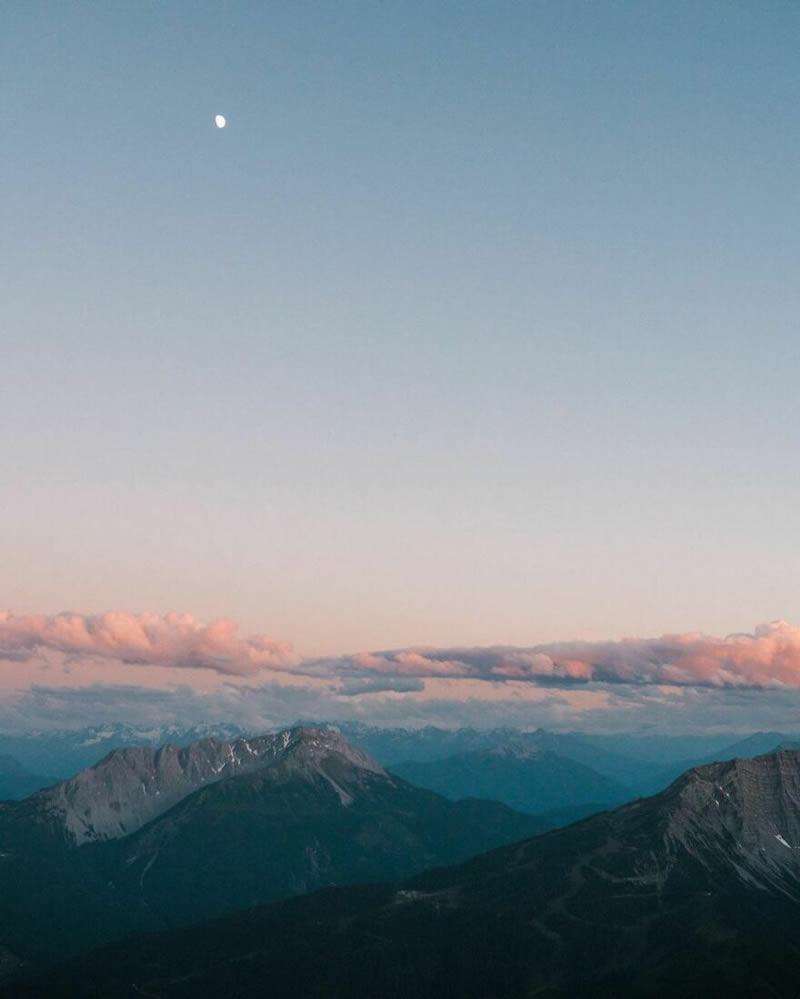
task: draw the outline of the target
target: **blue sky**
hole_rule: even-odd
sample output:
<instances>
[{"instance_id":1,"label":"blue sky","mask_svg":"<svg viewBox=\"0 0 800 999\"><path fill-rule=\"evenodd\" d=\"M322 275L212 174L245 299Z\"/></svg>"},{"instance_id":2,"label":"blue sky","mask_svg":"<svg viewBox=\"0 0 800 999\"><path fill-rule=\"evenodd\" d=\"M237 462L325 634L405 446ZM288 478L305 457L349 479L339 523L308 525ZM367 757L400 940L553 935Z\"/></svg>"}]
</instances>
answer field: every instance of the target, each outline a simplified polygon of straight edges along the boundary
<instances>
[{"instance_id":1,"label":"blue sky","mask_svg":"<svg viewBox=\"0 0 800 999\"><path fill-rule=\"evenodd\" d=\"M794 613L800 595L797 364L800 9L793 3L76 3L60 3L10 2L0 14L0 75L4 112L0 404L2 479L0 604L24 612L189 611L203 620L221 616L292 642L302 656L415 645L519 644L699 631L722 635Z\"/></svg>"}]
</instances>

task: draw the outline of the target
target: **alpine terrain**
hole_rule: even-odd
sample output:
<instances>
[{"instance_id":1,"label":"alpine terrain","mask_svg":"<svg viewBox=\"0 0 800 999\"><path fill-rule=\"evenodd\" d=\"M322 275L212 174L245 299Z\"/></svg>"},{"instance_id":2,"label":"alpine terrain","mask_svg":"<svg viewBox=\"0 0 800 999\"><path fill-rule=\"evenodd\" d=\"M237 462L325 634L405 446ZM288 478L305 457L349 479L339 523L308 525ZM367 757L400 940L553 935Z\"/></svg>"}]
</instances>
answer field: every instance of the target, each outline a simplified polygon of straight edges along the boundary
<instances>
[{"instance_id":1,"label":"alpine terrain","mask_svg":"<svg viewBox=\"0 0 800 999\"><path fill-rule=\"evenodd\" d=\"M394 777L335 732L301 727L256 739L224 743L212 738L184 748L115 750L96 766L23 801L0 803L0 948L29 969L129 933L172 926L331 885L396 879L546 830L546 823L497 803L476 801L452 802Z\"/></svg>"},{"instance_id":2,"label":"alpine terrain","mask_svg":"<svg viewBox=\"0 0 800 999\"><path fill-rule=\"evenodd\" d=\"M796 997L800 945L795 928L800 914L800 753L786 750L753 759L718 763L691 770L660 794L590 818L572 826L391 885L332 889L174 932L130 941L77 961L45 980L20 989L16 995L193 997L218 995L257 996L287 991L311 997L433 996L456 995L465 999L554 999L558 997Z\"/></svg>"}]
</instances>

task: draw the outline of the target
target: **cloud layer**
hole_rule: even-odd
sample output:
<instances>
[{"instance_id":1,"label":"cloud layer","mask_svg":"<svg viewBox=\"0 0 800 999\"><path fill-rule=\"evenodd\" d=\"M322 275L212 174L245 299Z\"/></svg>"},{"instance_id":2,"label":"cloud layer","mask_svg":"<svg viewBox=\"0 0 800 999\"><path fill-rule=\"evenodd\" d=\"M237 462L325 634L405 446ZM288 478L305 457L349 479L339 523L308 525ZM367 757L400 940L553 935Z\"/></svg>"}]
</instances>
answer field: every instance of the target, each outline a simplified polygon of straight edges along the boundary
<instances>
[{"instance_id":1,"label":"cloud layer","mask_svg":"<svg viewBox=\"0 0 800 999\"><path fill-rule=\"evenodd\" d=\"M757 626L753 634L740 634L717 638L696 633L668 635L653 639L630 638L604 642L564 642L521 648L499 646L484 648L416 648L352 655L321 661L333 675L350 678L372 675L402 679L443 677L481 679L494 682L519 681L548 686L565 686L592 681L613 684L742 687L800 686L800 629L780 620Z\"/></svg>"},{"instance_id":2,"label":"cloud layer","mask_svg":"<svg viewBox=\"0 0 800 999\"><path fill-rule=\"evenodd\" d=\"M247 676L266 668L285 668L292 663L292 644L263 635L237 638L238 626L230 620L219 619L203 625L187 614L168 614L164 616L115 612L92 615L65 613L53 615L19 615L0 609L0 659L25 662L45 650L81 657L98 657L130 664L209 669L225 674Z\"/></svg>"},{"instance_id":3,"label":"cloud layer","mask_svg":"<svg viewBox=\"0 0 800 999\"><path fill-rule=\"evenodd\" d=\"M189 615L157 615L128 613L25 615L0 610L0 657L4 690L0 703L0 725L10 728L69 723L94 724L103 719L163 717L195 723L203 717L238 722L252 729L290 723L299 717L361 720L379 724L508 724L600 729L649 725L704 725L703 719L721 726L763 713L762 726L796 711L800 694L800 630L780 620L758 626L753 633L716 638L696 633L606 642L562 642L529 647L413 648L302 660L293 657L291 644L262 635L239 637L235 623L224 619L202 624Z\"/></svg>"},{"instance_id":4,"label":"cloud layer","mask_svg":"<svg viewBox=\"0 0 800 999\"><path fill-rule=\"evenodd\" d=\"M187 727L207 722L235 724L252 733L293 724L299 719L364 722L373 725L415 727L430 725L453 727L467 725L479 728L512 726L524 729L580 730L590 732L693 732L730 731L745 733L758 729L796 733L800 711L800 688L769 689L693 687L665 687L619 684L601 691L592 685L566 690L543 689L513 682L492 687L493 698L466 696L463 689L441 689L401 694L373 692L357 698L340 696L329 690L271 682L261 685L230 685L202 693L186 686L168 690L153 690L137 686L103 685L75 688L35 685L7 701L0 700L0 731L7 733L80 728L123 720L133 725Z\"/></svg>"},{"instance_id":5,"label":"cloud layer","mask_svg":"<svg viewBox=\"0 0 800 999\"><path fill-rule=\"evenodd\" d=\"M728 687L800 686L800 630L781 620L759 625L753 633L716 638L696 633L668 635L653 639L626 638L619 641L554 643L524 648L500 646L473 648L413 648L307 660L297 664L290 643L264 635L237 637L238 625L224 618L203 625L188 614L153 615L118 612L95 614L20 615L0 610L0 659L23 663L46 650L76 657L96 657L128 664L205 669L232 676L250 676L268 668L338 681L344 691L354 694L368 690L418 690L424 678L476 679L495 682L528 682L544 686L565 686L593 681L605 683L690 685Z\"/></svg>"}]
</instances>

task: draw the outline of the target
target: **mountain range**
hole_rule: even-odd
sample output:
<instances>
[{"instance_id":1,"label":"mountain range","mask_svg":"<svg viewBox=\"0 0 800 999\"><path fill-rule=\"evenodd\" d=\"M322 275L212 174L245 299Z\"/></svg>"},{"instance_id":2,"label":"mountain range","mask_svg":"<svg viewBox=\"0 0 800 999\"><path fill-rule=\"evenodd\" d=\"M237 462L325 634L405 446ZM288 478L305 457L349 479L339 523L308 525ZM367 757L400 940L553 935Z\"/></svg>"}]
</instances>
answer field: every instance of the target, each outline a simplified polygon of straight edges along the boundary
<instances>
[{"instance_id":1,"label":"mountain range","mask_svg":"<svg viewBox=\"0 0 800 999\"><path fill-rule=\"evenodd\" d=\"M582 765L628 789L628 798L654 794L663 789L678 776L692 767L713 761L753 756L769 752L783 745L800 742L798 735L775 732L759 732L740 737L727 733L712 732L704 735L666 735L639 733L602 734L578 732L554 732L543 729L526 731L505 727L484 730L471 728L446 729L430 726L416 729L376 727L354 722L324 723L339 730L354 745L359 746L388 768L398 772L408 764L434 762L465 754L476 754L514 743L523 743L541 751L547 751Z\"/></svg>"},{"instance_id":2,"label":"mountain range","mask_svg":"<svg viewBox=\"0 0 800 999\"><path fill-rule=\"evenodd\" d=\"M499 746L457 755L442 760L426 762L411 761L393 765L391 772L418 786L428 788L455 800L467 797L498 800L520 810L532 813L544 813L581 806L592 806L595 811L630 799L633 795L629 788L581 763L546 749L541 749L534 741L517 738Z\"/></svg>"},{"instance_id":3,"label":"mountain range","mask_svg":"<svg viewBox=\"0 0 800 999\"><path fill-rule=\"evenodd\" d=\"M785 750L753 759L710 764L690 771L659 794L548 833L398 883L334 888L178 930L127 941L79 959L38 982L16 983L15 996L146 996L163 999L220 995L242 997L291 991L306 997L431 997L456 994L461 999L610 999L614 997L720 997L789 999L797 995L797 962L800 946L795 928L800 909L800 752Z\"/></svg>"},{"instance_id":4,"label":"mountain range","mask_svg":"<svg viewBox=\"0 0 800 999\"><path fill-rule=\"evenodd\" d=\"M33 967L133 932L167 927L334 884L396 879L546 830L548 824L495 802L471 801L452 802L432 792L409 785L330 730L299 728L250 740L205 739L190 746L115 750L92 768L20 802L0 802L0 954Z\"/></svg>"},{"instance_id":5,"label":"mountain range","mask_svg":"<svg viewBox=\"0 0 800 999\"><path fill-rule=\"evenodd\" d=\"M408 762L429 762L460 754L491 749L520 739L586 766L630 789L632 794L655 793L691 766L710 761L767 752L781 745L798 741L798 736L784 733L756 733L743 738L723 733L710 733L706 735L592 734L579 732L521 731L507 727L483 730L471 728L446 729L433 726L418 728L383 728L355 722L302 721L293 726L335 728L349 741L387 768ZM80 729L39 731L19 733L0 732L0 755L12 755L28 773L67 778L93 765L114 749L141 746L156 748L167 743L183 747L211 736L227 743L242 737L256 737L264 733L248 731L234 724L214 723L190 726L166 725L136 726L122 721Z\"/></svg>"}]
</instances>

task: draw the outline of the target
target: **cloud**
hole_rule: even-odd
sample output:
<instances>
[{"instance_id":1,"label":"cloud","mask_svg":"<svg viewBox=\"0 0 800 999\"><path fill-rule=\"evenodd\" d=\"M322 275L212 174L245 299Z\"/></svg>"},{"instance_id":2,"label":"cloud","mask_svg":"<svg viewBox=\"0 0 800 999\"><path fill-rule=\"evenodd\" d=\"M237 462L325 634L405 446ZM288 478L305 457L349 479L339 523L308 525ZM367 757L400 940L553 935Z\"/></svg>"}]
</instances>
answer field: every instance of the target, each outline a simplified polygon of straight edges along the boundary
<instances>
[{"instance_id":1,"label":"cloud","mask_svg":"<svg viewBox=\"0 0 800 999\"><path fill-rule=\"evenodd\" d=\"M561 691L514 682L491 686L491 697L482 696L479 681L440 681L421 692L369 692L359 697L338 695L329 688L312 688L275 683L253 686L230 685L203 693L184 686L170 690L150 690L135 686L99 684L78 689L37 685L0 705L0 730L6 733L78 728L121 721L140 726L190 727L205 722L235 724L252 733L293 724L299 719L335 722L354 721L381 726L419 727L433 725L449 728L466 725L481 728L511 726L530 731L540 726L551 730L596 732L667 731L674 733L724 731L744 733L757 729L796 732L800 715L800 688L782 689L675 687L589 684Z\"/></svg>"},{"instance_id":2,"label":"cloud","mask_svg":"<svg viewBox=\"0 0 800 999\"><path fill-rule=\"evenodd\" d=\"M695 633L668 635L652 639L625 638L619 641L554 643L527 648L496 646L481 648L418 648L357 654L317 662L338 675L350 677L372 675L427 678L441 677L481 679L496 682L519 681L545 686L567 686L595 681L612 684L730 687L765 687L800 686L800 629L780 620L757 626L753 634L739 634L718 638Z\"/></svg>"},{"instance_id":3,"label":"cloud","mask_svg":"<svg viewBox=\"0 0 800 999\"><path fill-rule=\"evenodd\" d=\"M0 658L17 662L31 659L47 650L82 657L99 657L129 664L208 669L223 674L245 676L255 674L264 669L290 668L293 661L291 644L262 634L240 639L237 635L238 626L230 620L219 619L203 625L187 614L168 614L164 616L115 612L92 615L65 613L53 615L19 615L0 609Z\"/></svg>"},{"instance_id":4,"label":"cloud","mask_svg":"<svg viewBox=\"0 0 800 999\"><path fill-rule=\"evenodd\" d=\"M420 692L425 691L425 682L419 677L386 677L380 676L363 676L350 678L337 685L335 691L338 695L353 697L368 693L391 692L401 693Z\"/></svg>"},{"instance_id":5,"label":"cloud","mask_svg":"<svg viewBox=\"0 0 800 999\"><path fill-rule=\"evenodd\" d=\"M89 726L123 721L136 726L191 727L205 722L237 724L248 731L257 732L288 724L299 717L325 717L330 701L323 691L269 683L258 687L225 686L208 691L198 691L188 686L180 686L170 690L152 689L126 684L98 683L77 688L37 684L14 696L0 702L0 732L25 732L58 729L79 729Z\"/></svg>"},{"instance_id":6,"label":"cloud","mask_svg":"<svg viewBox=\"0 0 800 999\"><path fill-rule=\"evenodd\" d=\"M374 689L348 691L330 686L309 687L270 682L258 685L227 684L213 690L199 692L185 685L164 691L127 685L99 684L76 688L38 684L0 704L0 730L7 733L79 728L122 721L139 726L190 727L205 722L234 724L254 733L295 723L299 719L334 722L355 721L376 725L420 726L430 724L446 727L515 724L521 728L577 726L584 710L602 707L608 700L606 693L587 690L551 692L512 683L492 688L492 698L484 697L479 680L461 684L442 681L426 691L423 683L405 691Z\"/></svg>"},{"instance_id":7,"label":"cloud","mask_svg":"<svg viewBox=\"0 0 800 999\"><path fill-rule=\"evenodd\" d=\"M576 728L613 731L651 726L678 731L712 726L739 729L790 724L800 707L800 630L780 620L759 626L751 633L717 638L695 633L601 642L562 642L530 647L410 648L297 661L289 644L264 636L240 637L230 620L201 624L188 615L72 614L25 616L0 611L0 660L6 660L0 703L0 729L75 727L120 719L195 724L204 719L234 722L252 731L288 724L300 717L412 726L420 724Z\"/></svg>"},{"instance_id":8,"label":"cloud","mask_svg":"<svg viewBox=\"0 0 800 999\"><path fill-rule=\"evenodd\" d=\"M101 659L117 663L204 670L223 676L248 677L267 669L337 684L341 693L353 696L370 691L418 691L425 679L481 680L497 683L520 682L539 686L564 688L589 683L725 687L800 687L800 629L779 620L758 626L752 634L734 634L721 639L696 633L666 635L651 639L626 638L619 641L550 643L526 648L502 646L430 648L420 647L302 660L293 657L291 644L265 635L239 637L236 623L222 618L203 625L188 614L159 615L118 612L95 614L19 615L0 610L0 660L19 663L52 653L82 661Z\"/></svg>"}]
</instances>

